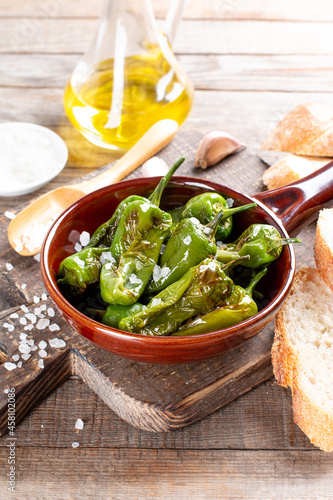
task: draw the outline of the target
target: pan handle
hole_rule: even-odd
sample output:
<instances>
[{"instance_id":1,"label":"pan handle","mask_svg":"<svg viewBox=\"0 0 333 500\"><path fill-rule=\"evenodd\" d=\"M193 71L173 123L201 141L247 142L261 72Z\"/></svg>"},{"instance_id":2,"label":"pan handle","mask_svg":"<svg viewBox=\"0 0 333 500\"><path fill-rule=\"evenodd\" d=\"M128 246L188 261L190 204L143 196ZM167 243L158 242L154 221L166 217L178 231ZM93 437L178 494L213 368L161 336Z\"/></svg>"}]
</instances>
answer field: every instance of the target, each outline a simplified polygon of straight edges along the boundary
<instances>
[{"instance_id":1,"label":"pan handle","mask_svg":"<svg viewBox=\"0 0 333 500\"><path fill-rule=\"evenodd\" d=\"M276 214L281 220L288 233L293 236L299 233L301 229L315 219L319 210L323 208L327 203L333 199L333 161L308 176L294 183L272 190L259 193L253 197L262 202Z\"/></svg>"}]
</instances>

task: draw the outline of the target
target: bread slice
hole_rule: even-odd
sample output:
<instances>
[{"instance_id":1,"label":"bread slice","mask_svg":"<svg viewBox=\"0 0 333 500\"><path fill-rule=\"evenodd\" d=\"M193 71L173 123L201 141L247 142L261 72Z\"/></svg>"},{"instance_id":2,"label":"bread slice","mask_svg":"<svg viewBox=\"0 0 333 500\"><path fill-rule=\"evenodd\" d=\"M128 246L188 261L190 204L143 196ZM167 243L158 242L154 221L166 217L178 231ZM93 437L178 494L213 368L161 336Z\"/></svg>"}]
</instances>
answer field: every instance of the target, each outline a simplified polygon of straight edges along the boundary
<instances>
[{"instance_id":1,"label":"bread slice","mask_svg":"<svg viewBox=\"0 0 333 500\"><path fill-rule=\"evenodd\" d=\"M300 155L327 157L333 157L333 108L321 103L306 103L298 106L288 113L262 144L261 148L265 149L288 152Z\"/></svg>"},{"instance_id":2,"label":"bread slice","mask_svg":"<svg viewBox=\"0 0 333 500\"><path fill-rule=\"evenodd\" d=\"M314 249L316 264L317 268L325 282L333 289L333 208L331 209L324 209L319 214L316 231L315 244Z\"/></svg>"},{"instance_id":3,"label":"bread slice","mask_svg":"<svg viewBox=\"0 0 333 500\"><path fill-rule=\"evenodd\" d=\"M269 190L283 186L307 176L324 166L332 160L329 158L314 157L306 156L299 156L290 154L278 161L266 170L263 175L263 181Z\"/></svg>"},{"instance_id":4,"label":"bread slice","mask_svg":"<svg viewBox=\"0 0 333 500\"><path fill-rule=\"evenodd\" d=\"M333 291L325 283L316 269L304 268L297 272L291 292L277 315L275 330L275 337L272 349L272 360L274 372L278 384L291 389L293 398L293 411L295 423L305 432L313 444L328 452L333 451Z\"/></svg>"}]
</instances>

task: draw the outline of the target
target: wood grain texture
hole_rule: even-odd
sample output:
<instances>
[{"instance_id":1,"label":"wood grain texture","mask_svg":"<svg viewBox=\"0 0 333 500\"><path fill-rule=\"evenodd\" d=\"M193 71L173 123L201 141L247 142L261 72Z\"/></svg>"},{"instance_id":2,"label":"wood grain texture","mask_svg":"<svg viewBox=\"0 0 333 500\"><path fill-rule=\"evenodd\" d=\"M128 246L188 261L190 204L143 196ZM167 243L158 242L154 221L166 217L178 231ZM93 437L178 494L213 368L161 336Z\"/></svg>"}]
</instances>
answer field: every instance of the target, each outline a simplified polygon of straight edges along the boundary
<instances>
[{"instance_id":1,"label":"wood grain texture","mask_svg":"<svg viewBox=\"0 0 333 500\"><path fill-rule=\"evenodd\" d=\"M44 449L33 447L17 449L17 458L20 464L17 481L17 492L9 497L20 500L23 496L32 500L51 499L67 500L83 498L87 500L120 498L151 499L223 499L234 500L244 498L251 500L288 500L295 498L302 500L318 500L318 487L320 483L320 499L328 500L332 498L333 490L332 456L323 454L315 450L305 452L289 451L200 450L159 450L143 449L139 450L125 449ZM6 450L0 449L0 464L2 470L6 463ZM40 486L40 493L36 493L36 481Z\"/></svg>"},{"instance_id":2,"label":"wood grain texture","mask_svg":"<svg viewBox=\"0 0 333 500\"><path fill-rule=\"evenodd\" d=\"M182 20L173 44L173 49L176 54L296 54L328 55L333 53L333 33L329 23L305 22L307 23L256 21L222 21L215 19L211 20ZM52 54L61 53L82 53L88 48L98 24L98 19L78 19L56 18L50 17L41 19L18 19L12 18L0 19L0 31L2 35L0 42L0 53L39 52Z\"/></svg>"},{"instance_id":3,"label":"wood grain texture","mask_svg":"<svg viewBox=\"0 0 333 500\"><path fill-rule=\"evenodd\" d=\"M277 1L273 0L248 0L244 1L236 0L207 0L203 3L196 0L187 0L184 10L183 18L188 19L226 19L251 20L319 21L326 22L333 21L333 11L329 8L327 0L317 0L314 7L313 0L281 0ZM82 2L78 3L73 0L41 0L38 4L33 0L18 0L14 2L10 0L2 0L2 17L23 17L27 18L42 17L63 17L96 18L101 9L103 0L97 0L93 3L89 2ZM168 4L162 0L152 0L152 4L156 17L164 18L168 9Z\"/></svg>"}]
</instances>

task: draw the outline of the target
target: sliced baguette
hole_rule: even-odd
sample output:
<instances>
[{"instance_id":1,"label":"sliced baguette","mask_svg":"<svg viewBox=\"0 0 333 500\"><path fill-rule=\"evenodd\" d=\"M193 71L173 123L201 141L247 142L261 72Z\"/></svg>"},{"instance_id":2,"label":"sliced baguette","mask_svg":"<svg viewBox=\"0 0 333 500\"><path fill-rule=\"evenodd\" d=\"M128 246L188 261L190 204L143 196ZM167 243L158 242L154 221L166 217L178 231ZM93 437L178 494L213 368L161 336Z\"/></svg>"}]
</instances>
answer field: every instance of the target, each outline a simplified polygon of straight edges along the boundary
<instances>
[{"instance_id":1,"label":"sliced baguette","mask_svg":"<svg viewBox=\"0 0 333 500\"><path fill-rule=\"evenodd\" d=\"M272 349L272 360L275 378L279 384L285 387L289 386L292 392L294 421L305 433L313 444L328 452L333 451L333 292L321 278L319 273L316 269L304 268L297 272L291 292L277 315L275 330L275 337Z\"/></svg>"},{"instance_id":2,"label":"sliced baguette","mask_svg":"<svg viewBox=\"0 0 333 500\"><path fill-rule=\"evenodd\" d=\"M309 175L333 160L328 158L301 156L290 154L278 161L266 170L263 175L263 181L269 190L283 186L296 181Z\"/></svg>"},{"instance_id":3,"label":"sliced baguette","mask_svg":"<svg viewBox=\"0 0 333 500\"><path fill-rule=\"evenodd\" d=\"M317 269L318 269L322 277L331 288L333 291L333 209L324 209L319 214L316 231L315 243L314 250Z\"/></svg>"},{"instance_id":4,"label":"sliced baguette","mask_svg":"<svg viewBox=\"0 0 333 500\"><path fill-rule=\"evenodd\" d=\"M325 104L316 103L311 103L301 104L288 113L262 144L261 148L278 151L283 151L301 155L328 157L333 157L333 109Z\"/></svg>"}]
</instances>

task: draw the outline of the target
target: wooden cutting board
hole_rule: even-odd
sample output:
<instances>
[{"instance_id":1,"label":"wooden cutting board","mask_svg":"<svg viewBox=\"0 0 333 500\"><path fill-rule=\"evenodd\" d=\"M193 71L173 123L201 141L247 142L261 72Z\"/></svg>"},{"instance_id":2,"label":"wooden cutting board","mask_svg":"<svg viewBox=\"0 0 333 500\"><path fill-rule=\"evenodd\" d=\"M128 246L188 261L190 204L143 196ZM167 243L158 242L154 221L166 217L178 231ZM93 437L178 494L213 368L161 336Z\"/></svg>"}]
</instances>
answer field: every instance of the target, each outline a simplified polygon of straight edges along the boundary
<instances>
[{"instance_id":1,"label":"wooden cutting board","mask_svg":"<svg viewBox=\"0 0 333 500\"><path fill-rule=\"evenodd\" d=\"M21 257L12 250L7 241L7 230L9 219L3 216L0 220L1 243L0 266L0 305L3 310L0 315L0 436L7 431L7 389L16 388L16 423L53 390L72 375L77 375L94 391L122 418L136 427L151 431L167 431L188 425L204 417L238 397L272 376L270 353L273 337L273 324L269 325L265 330L236 349L208 361L179 365L155 365L136 362L124 359L100 349L76 333L62 318L45 294L38 263L34 258ZM261 177L265 167L254 151L247 149L226 159L218 165L205 171L194 169L194 156L199 141L205 131L184 128L160 155L170 164L185 153L187 159L179 174L209 179L251 195L262 190ZM301 233L302 244L296 247L298 265L313 265L312 249L315 229L313 224ZM33 350L29 359L22 359L22 338L21 334L26 334ZM35 348L42 340L47 343L45 359L40 357L40 348ZM25 316L27 309L30 313L39 315L32 329L29 325L32 321ZM62 339L65 344L61 347L51 347L52 339ZM5 362L14 363L17 367L10 371L4 367ZM129 177L136 177L140 175L139 169ZM44 359L44 369L38 362ZM51 315L50 307L54 309L55 315Z\"/></svg>"}]
</instances>

